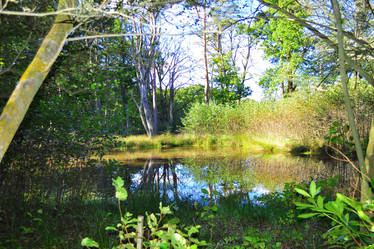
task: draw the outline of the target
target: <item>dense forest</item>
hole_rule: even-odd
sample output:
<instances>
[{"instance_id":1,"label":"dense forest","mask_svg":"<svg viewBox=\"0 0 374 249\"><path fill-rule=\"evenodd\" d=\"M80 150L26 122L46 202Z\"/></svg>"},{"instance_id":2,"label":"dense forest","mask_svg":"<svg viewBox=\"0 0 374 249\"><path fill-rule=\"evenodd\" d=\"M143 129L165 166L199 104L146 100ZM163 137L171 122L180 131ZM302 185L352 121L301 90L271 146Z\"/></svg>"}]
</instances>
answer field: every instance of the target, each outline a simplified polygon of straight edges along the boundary
<instances>
[{"instance_id":1,"label":"dense forest","mask_svg":"<svg viewBox=\"0 0 374 249\"><path fill-rule=\"evenodd\" d=\"M0 248L187 248L353 248L374 248L373 192L374 186L374 5L373 0L256 0L237 1L219 0L36 0L0 0ZM182 185L186 172L193 178L194 186ZM201 193L192 192L197 188Z\"/></svg>"}]
</instances>

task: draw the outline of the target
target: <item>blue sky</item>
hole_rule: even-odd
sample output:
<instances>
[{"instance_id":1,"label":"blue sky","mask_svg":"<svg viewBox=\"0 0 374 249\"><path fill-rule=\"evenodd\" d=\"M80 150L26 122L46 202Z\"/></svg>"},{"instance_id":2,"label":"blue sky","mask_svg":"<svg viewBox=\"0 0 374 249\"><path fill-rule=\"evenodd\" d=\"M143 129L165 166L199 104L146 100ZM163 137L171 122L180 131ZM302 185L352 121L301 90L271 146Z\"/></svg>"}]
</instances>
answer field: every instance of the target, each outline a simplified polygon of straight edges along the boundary
<instances>
[{"instance_id":1,"label":"blue sky","mask_svg":"<svg viewBox=\"0 0 374 249\"><path fill-rule=\"evenodd\" d=\"M190 75L187 75L179 80L184 81L189 80L189 76L192 76L192 80L190 80L189 84L204 84L204 74L203 51L203 41L196 35L192 34L193 19L196 17L196 12L182 12L180 8L176 5L166 13L168 22L162 24L162 31L160 31L166 35L175 35L176 39L181 45L185 52L190 55L190 62L193 66L193 70ZM257 84L259 78L270 65L268 61L263 58L263 51L259 48L253 48L251 51L251 59L249 65L250 65L247 71L251 77L246 83L246 85L250 86L253 92L250 98L257 100L261 100L263 96L263 91ZM179 28L175 28L178 24Z\"/></svg>"}]
</instances>

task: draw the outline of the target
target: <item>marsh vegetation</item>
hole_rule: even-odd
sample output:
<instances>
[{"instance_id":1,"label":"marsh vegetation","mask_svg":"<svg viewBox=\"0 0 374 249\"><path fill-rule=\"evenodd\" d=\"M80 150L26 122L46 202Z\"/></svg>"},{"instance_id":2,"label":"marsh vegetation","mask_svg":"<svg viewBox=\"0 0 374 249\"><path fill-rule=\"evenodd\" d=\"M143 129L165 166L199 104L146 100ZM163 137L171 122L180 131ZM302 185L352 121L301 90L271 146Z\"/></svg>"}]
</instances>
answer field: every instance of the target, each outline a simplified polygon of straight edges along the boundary
<instances>
[{"instance_id":1,"label":"marsh vegetation","mask_svg":"<svg viewBox=\"0 0 374 249\"><path fill-rule=\"evenodd\" d=\"M297 248L372 248L374 244L373 200L374 172L374 89L373 2L368 0L292 1L286 0L228 1L224 0L170 1L49 0L35 1L0 0L0 248L192 248L276 249Z\"/></svg>"}]
</instances>

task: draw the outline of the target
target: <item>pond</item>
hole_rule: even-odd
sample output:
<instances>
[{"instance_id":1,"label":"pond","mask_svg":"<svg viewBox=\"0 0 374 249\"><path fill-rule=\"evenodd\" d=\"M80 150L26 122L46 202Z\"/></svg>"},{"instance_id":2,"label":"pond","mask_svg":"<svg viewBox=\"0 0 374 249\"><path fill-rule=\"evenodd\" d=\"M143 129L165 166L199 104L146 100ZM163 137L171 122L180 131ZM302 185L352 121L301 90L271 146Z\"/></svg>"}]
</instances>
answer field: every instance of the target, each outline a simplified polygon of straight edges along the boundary
<instances>
[{"instance_id":1,"label":"pond","mask_svg":"<svg viewBox=\"0 0 374 249\"><path fill-rule=\"evenodd\" d=\"M49 168L35 169L29 172L22 170L11 170L3 175L1 191L4 198L27 200L29 198L37 198L41 200L52 199L57 202L67 199L106 199L114 197L114 191L111 180L119 176L125 180L127 188L131 193L148 192L156 193L162 200L185 200L200 201L203 188L210 194L214 193L223 196L238 194L244 195L251 199L262 194L282 190L285 183L293 182L297 183L308 182L313 179L326 179L337 175L341 175L340 184L344 186L352 186L356 184L357 178L353 177L354 173L350 166L336 163L328 163L308 158L294 157L287 154L278 154L272 155L254 154L241 150L198 150L190 148L189 149L157 150L134 152L113 153L105 156L102 162L94 162L91 167Z\"/></svg>"},{"instance_id":2,"label":"pond","mask_svg":"<svg viewBox=\"0 0 374 249\"><path fill-rule=\"evenodd\" d=\"M214 150L204 151L191 148L187 150L174 150L150 151L139 153L124 152L107 155L103 159L117 161L116 166L127 169L132 173L123 176L131 182L128 186L132 193L144 190L158 193L162 199L176 200L185 199L196 201L201 201L202 190L210 195L228 196L234 194L247 195L248 199L253 199L257 196L276 191L282 191L285 183L293 182L297 183L308 182L313 179L317 180L326 179L337 175L341 176L340 182L341 186L351 186L355 182L353 170L349 166L341 164L324 162L303 157L293 157L287 154L266 155L262 154L254 154L241 150ZM112 171L111 177L121 176L120 171Z\"/></svg>"},{"instance_id":3,"label":"pond","mask_svg":"<svg viewBox=\"0 0 374 249\"><path fill-rule=\"evenodd\" d=\"M69 167L65 165L50 167L42 165L26 169L21 165L1 169L0 182L0 249L4 245L2 241L10 248L80 248L79 240L87 236L98 238L101 244L107 244L102 248L112 248L115 244L116 236L105 231L106 226L118 223L119 211L112 184L112 178L122 177L129 192L129 198L120 204L123 211L139 215L158 212L159 202L171 207L175 215L184 225L205 224L201 236L212 241L244 233L249 226L255 223L265 227L277 219L288 219L288 207L281 201L282 195L276 194L272 202L265 202L273 196L256 197L275 191L281 191L288 182L308 182L313 179L325 179L337 175L341 176L339 185L347 187L357 185L357 178L349 165L331 163L283 154L268 155L251 153L243 150L222 149L218 150L198 150L190 148L183 149L117 153L107 154L102 161L95 160L79 163L73 162ZM206 227L207 223L197 214L214 201L219 207L215 221L222 230L214 233ZM276 229L276 231L295 231L293 222L288 228ZM225 228L229 223L231 228Z\"/></svg>"}]
</instances>

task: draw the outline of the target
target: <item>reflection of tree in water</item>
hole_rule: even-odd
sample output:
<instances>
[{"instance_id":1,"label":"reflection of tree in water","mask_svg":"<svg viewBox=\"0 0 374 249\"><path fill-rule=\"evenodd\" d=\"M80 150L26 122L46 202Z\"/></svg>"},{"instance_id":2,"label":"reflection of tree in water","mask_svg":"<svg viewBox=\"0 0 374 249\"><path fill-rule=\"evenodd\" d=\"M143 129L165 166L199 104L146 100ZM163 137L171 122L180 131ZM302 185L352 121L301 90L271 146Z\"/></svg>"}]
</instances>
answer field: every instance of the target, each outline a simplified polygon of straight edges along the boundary
<instances>
[{"instance_id":1,"label":"reflection of tree in water","mask_svg":"<svg viewBox=\"0 0 374 249\"><path fill-rule=\"evenodd\" d=\"M183 160L184 166L188 168L193 175L196 181L207 183L209 194L215 190L220 190L224 196L230 195L236 193L250 192L255 186L252 180L253 176L253 169L250 167L252 159L250 158L243 159L230 157L222 157L218 158L192 158Z\"/></svg>"},{"instance_id":2,"label":"reflection of tree in water","mask_svg":"<svg viewBox=\"0 0 374 249\"><path fill-rule=\"evenodd\" d=\"M357 185L357 175L350 165L337 162L332 162L324 163L321 161L314 161L307 158L284 156L279 156L264 158L257 157L243 158L228 157L214 158L203 158L187 159L183 161L186 167L188 167L197 181L205 182L215 190L219 190L225 195L230 195L234 193L243 193L257 191L280 191L283 187L284 183L291 182L301 183L311 181L312 179L319 180L324 180L337 175L341 176L339 183L339 187L347 187ZM257 189L262 186L262 190Z\"/></svg>"},{"instance_id":3,"label":"reflection of tree in water","mask_svg":"<svg viewBox=\"0 0 374 249\"><path fill-rule=\"evenodd\" d=\"M163 160L150 158L145 161L143 169L141 173L141 177L139 183L137 187L140 190L152 191L157 193L161 193L164 200L168 198L167 193L170 189L172 191L174 196L174 200L179 201L178 190L178 177L176 171L176 165L174 160Z\"/></svg>"},{"instance_id":4,"label":"reflection of tree in water","mask_svg":"<svg viewBox=\"0 0 374 249\"><path fill-rule=\"evenodd\" d=\"M253 167L255 174L255 178L256 184L262 183L268 190L275 190L287 182L295 182L297 183L308 182L312 180L324 180L338 175L342 177L339 182L339 187L348 187L356 184L357 175L353 168L350 165L334 161L329 162L315 161L308 158L294 157L290 157L280 156L282 157L264 158L256 159L253 163Z\"/></svg>"},{"instance_id":5,"label":"reflection of tree in water","mask_svg":"<svg viewBox=\"0 0 374 249\"><path fill-rule=\"evenodd\" d=\"M94 162L77 164L72 167L34 167L26 170L22 167L10 167L1 170L0 193L2 197L0 205L12 207L26 204L33 200L47 201L52 200L57 204L67 200L88 200L112 198L114 194L112 183L112 178L120 176L124 179L128 189L133 186L132 191L137 192L155 193L164 200L168 199L177 201L181 198L190 195L196 200L200 196L201 188L207 188L211 194L215 190L226 196L236 193L242 193L255 192L257 186L261 185L268 190L280 190L285 182L306 182L312 179L326 179L332 176L341 175L340 186L348 187L358 184L356 174L351 166L340 163L328 163L316 162L308 159L289 157L260 158L250 157L243 158L226 156L227 157L194 158L175 160L156 159L151 157L142 161L142 166L135 162L124 164L114 162L100 163ZM0 207L5 211L6 207Z\"/></svg>"}]
</instances>

